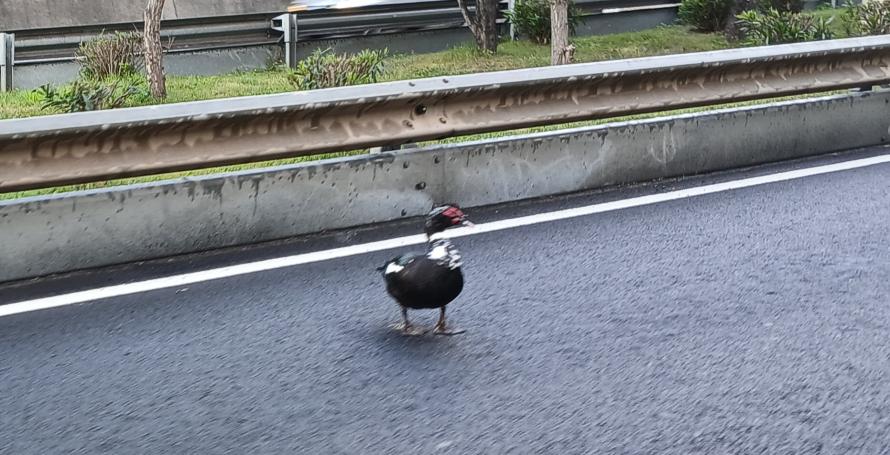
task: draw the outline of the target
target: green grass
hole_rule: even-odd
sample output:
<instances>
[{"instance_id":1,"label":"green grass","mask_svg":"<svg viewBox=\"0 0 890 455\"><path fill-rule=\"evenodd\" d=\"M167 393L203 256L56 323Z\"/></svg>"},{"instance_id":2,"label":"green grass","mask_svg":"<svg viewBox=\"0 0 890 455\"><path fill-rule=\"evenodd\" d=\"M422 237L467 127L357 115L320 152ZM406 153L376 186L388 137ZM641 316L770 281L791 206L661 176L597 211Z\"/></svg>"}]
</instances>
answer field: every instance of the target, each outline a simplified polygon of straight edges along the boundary
<instances>
[{"instance_id":1,"label":"green grass","mask_svg":"<svg viewBox=\"0 0 890 455\"><path fill-rule=\"evenodd\" d=\"M818 18L833 19L829 25L829 28L834 34L837 39L849 37L844 29L842 18L841 18L843 10L841 9L821 9L813 11L807 11L804 13L812 15Z\"/></svg>"},{"instance_id":2,"label":"green grass","mask_svg":"<svg viewBox=\"0 0 890 455\"><path fill-rule=\"evenodd\" d=\"M382 81L388 81L547 66L549 62L549 46L543 46L524 41L500 43L497 55L487 55L477 52L474 46L464 45L445 51L427 54L396 55L388 58ZM645 31L598 36L574 38L576 62L587 62L725 49L733 46L720 35L695 33L685 26L664 26ZM234 73L214 76L170 76L167 81L168 97L163 103L172 103L232 97L280 93L294 90L283 68ZM13 193L0 194L0 200L5 199L147 182L167 179L265 167L333 157L360 154L365 150L341 153L174 173L147 176ZM55 112L41 110L39 97L31 91L16 91L11 93L0 93L0 119L18 118L50 114ZM528 133L550 131L562 128L594 125L623 120L650 118L668 114L663 112L651 114L550 126L446 139L437 143L447 143ZM702 111L727 106L679 110L671 113ZM820 15L838 15L837 10L815 12ZM841 27L837 18L834 26Z\"/></svg>"},{"instance_id":3,"label":"green grass","mask_svg":"<svg viewBox=\"0 0 890 455\"><path fill-rule=\"evenodd\" d=\"M470 45L462 46L443 52L419 55L404 55L391 58L387 63L388 69L384 76L384 80L397 80L537 67L549 65L550 53L549 46L536 45L527 41L501 42L497 54L489 56L480 54ZM731 46L722 36L696 33L683 26L665 26L654 29L638 32L589 37L577 37L572 41L576 47L576 62L589 62L649 56L725 49Z\"/></svg>"},{"instance_id":4,"label":"green grass","mask_svg":"<svg viewBox=\"0 0 890 455\"><path fill-rule=\"evenodd\" d=\"M211 99L281 93L295 90L287 79L287 72L279 69L245 72L240 72L223 75L209 76L169 76L167 85L168 96L164 103L172 103Z\"/></svg>"},{"instance_id":5,"label":"green grass","mask_svg":"<svg viewBox=\"0 0 890 455\"><path fill-rule=\"evenodd\" d=\"M6 92L0 93L0 119L4 119L29 117L47 114L40 109L40 99L31 91L20 91Z\"/></svg>"}]
</instances>

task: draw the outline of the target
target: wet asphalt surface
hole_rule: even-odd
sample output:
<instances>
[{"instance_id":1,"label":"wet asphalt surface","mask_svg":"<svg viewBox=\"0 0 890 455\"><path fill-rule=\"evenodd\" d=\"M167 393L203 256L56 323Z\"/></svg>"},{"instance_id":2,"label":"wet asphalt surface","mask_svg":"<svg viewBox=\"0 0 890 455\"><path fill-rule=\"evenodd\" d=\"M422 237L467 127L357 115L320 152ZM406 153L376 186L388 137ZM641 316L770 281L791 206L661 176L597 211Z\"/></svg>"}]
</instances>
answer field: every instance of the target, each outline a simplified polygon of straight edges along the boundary
<instances>
[{"instance_id":1,"label":"wet asphalt surface","mask_svg":"<svg viewBox=\"0 0 890 455\"><path fill-rule=\"evenodd\" d=\"M890 164L871 167L455 239L465 261L466 288L449 312L453 322L469 331L453 337L403 337L388 328L400 316L374 268L395 252L385 251L31 313L0 318L0 448L1 454L193 454L301 453L312 454L503 454L882 453L890 450L890 236ZM107 269L0 287L0 303L84 288L412 233L420 225L412 221L365 230ZM478 222L888 152L882 149L704 177L477 210ZM432 326L436 312L412 312L415 322Z\"/></svg>"}]
</instances>

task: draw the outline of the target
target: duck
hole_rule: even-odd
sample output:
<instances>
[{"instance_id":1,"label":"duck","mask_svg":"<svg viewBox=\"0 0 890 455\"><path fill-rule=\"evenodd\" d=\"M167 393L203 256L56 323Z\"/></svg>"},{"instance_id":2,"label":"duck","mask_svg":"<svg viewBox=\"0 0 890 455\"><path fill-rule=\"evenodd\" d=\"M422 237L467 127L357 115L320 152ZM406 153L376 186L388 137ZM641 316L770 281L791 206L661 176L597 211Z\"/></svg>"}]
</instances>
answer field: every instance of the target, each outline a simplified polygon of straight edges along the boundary
<instances>
[{"instance_id":1,"label":"duck","mask_svg":"<svg viewBox=\"0 0 890 455\"><path fill-rule=\"evenodd\" d=\"M377 270L382 272L387 292L400 305L402 316L402 322L394 327L405 335L422 335L425 331L412 325L408 317L408 310L439 309L440 316L432 332L438 335L453 335L465 332L465 330L448 325L446 321L446 306L459 296L464 286L461 255L456 246L443 235L447 229L459 226L473 226L466 215L457 204L450 203L439 206L434 206L425 218L424 231L427 237L427 249L425 253L405 253L390 259Z\"/></svg>"}]
</instances>

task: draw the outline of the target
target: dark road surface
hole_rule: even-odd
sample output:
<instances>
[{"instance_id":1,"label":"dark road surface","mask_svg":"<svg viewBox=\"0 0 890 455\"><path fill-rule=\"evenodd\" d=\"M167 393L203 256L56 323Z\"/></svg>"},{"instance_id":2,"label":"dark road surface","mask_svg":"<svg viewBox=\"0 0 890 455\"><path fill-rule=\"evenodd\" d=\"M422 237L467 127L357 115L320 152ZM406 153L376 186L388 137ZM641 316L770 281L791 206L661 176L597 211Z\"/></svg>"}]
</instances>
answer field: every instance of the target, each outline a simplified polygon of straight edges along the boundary
<instances>
[{"instance_id":1,"label":"dark road surface","mask_svg":"<svg viewBox=\"0 0 890 455\"><path fill-rule=\"evenodd\" d=\"M461 336L405 338L387 328L400 317L374 268L395 252L385 251L31 313L0 318L0 454L563 454L886 453L890 444L890 165L882 165L456 239L464 258L467 286L450 310L451 320L469 331ZM253 259L253 255L288 254L358 241L341 235L162 263L128 267L0 290L0 303L147 274ZM720 175L477 211L474 222L526 214L887 152L882 149ZM420 231L417 222L356 234L380 239ZM437 315L433 312L412 312L414 320L430 327Z\"/></svg>"}]
</instances>

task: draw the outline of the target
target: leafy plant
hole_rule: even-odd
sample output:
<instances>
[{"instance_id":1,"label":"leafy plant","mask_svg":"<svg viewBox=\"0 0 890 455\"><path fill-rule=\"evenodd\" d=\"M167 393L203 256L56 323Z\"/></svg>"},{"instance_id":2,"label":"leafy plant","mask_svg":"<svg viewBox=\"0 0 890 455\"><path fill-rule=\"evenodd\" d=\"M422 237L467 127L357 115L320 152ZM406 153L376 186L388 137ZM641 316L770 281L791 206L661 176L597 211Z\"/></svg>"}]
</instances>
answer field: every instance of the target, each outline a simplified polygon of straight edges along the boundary
<instances>
[{"instance_id":1,"label":"leafy plant","mask_svg":"<svg viewBox=\"0 0 890 455\"><path fill-rule=\"evenodd\" d=\"M832 19L817 18L806 14L783 12L771 8L764 12L752 10L741 13L737 16L744 38L744 43L748 45L765 45L809 41L832 39L833 34L829 27Z\"/></svg>"},{"instance_id":2,"label":"leafy plant","mask_svg":"<svg viewBox=\"0 0 890 455\"><path fill-rule=\"evenodd\" d=\"M343 86L376 83L384 71L384 60L387 55L387 50L377 51L365 50L355 54L334 54L328 49L314 51L310 56L299 62L297 68L290 73L288 78L299 90L308 90Z\"/></svg>"},{"instance_id":3,"label":"leafy plant","mask_svg":"<svg viewBox=\"0 0 890 455\"><path fill-rule=\"evenodd\" d=\"M549 44L551 37L551 19L550 2L546 0L517 0L514 5L514 9L505 13L506 17L513 25L519 35L528 37L532 41L539 44ZM569 33L574 36L576 27L580 20L580 14L573 1L568 1L568 19Z\"/></svg>"},{"instance_id":4,"label":"leafy plant","mask_svg":"<svg viewBox=\"0 0 890 455\"><path fill-rule=\"evenodd\" d=\"M845 32L850 36L858 36L890 34L890 0L871 0L866 3L860 4L855 4L849 1L845 4L845 12L841 15Z\"/></svg>"},{"instance_id":5,"label":"leafy plant","mask_svg":"<svg viewBox=\"0 0 890 455\"><path fill-rule=\"evenodd\" d=\"M89 79L79 79L67 86L57 89L47 84L35 90L35 94L41 98L41 108L45 110L60 110L64 112L78 112L118 108L123 106L129 102L148 97L148 93L143 80L141 84L134 83L133 79L124 78L107 81L100 81Z\"/></svg>"},{"instance_id":6,"label":"leafy plant","mask_svg":"<svg viewBox=\"0 0 890 455\"><path fill-rule=\"evenodd\" d=\"M91 79L103 79L111 77L124 77L139 73L145 65L142 56L142 34L135 32L122 33L116 32L112 34L102 34L91 40L81 43L76 54L81 67L81 73L84 78Z\"/></svg>"},{"instance_id":7,"label":"leafy plant","mask_svg":"<svg viewBox=\"0 0 890 455\"><path fill-rule=\"evenodd\" d=\"M702 32L714 32L723 30L726 26L726 22L729 16L733 4L733 0L682 0L678 12L678 17L682 23L691 26L696 30Z\"/></svg>"}]
</instances>

